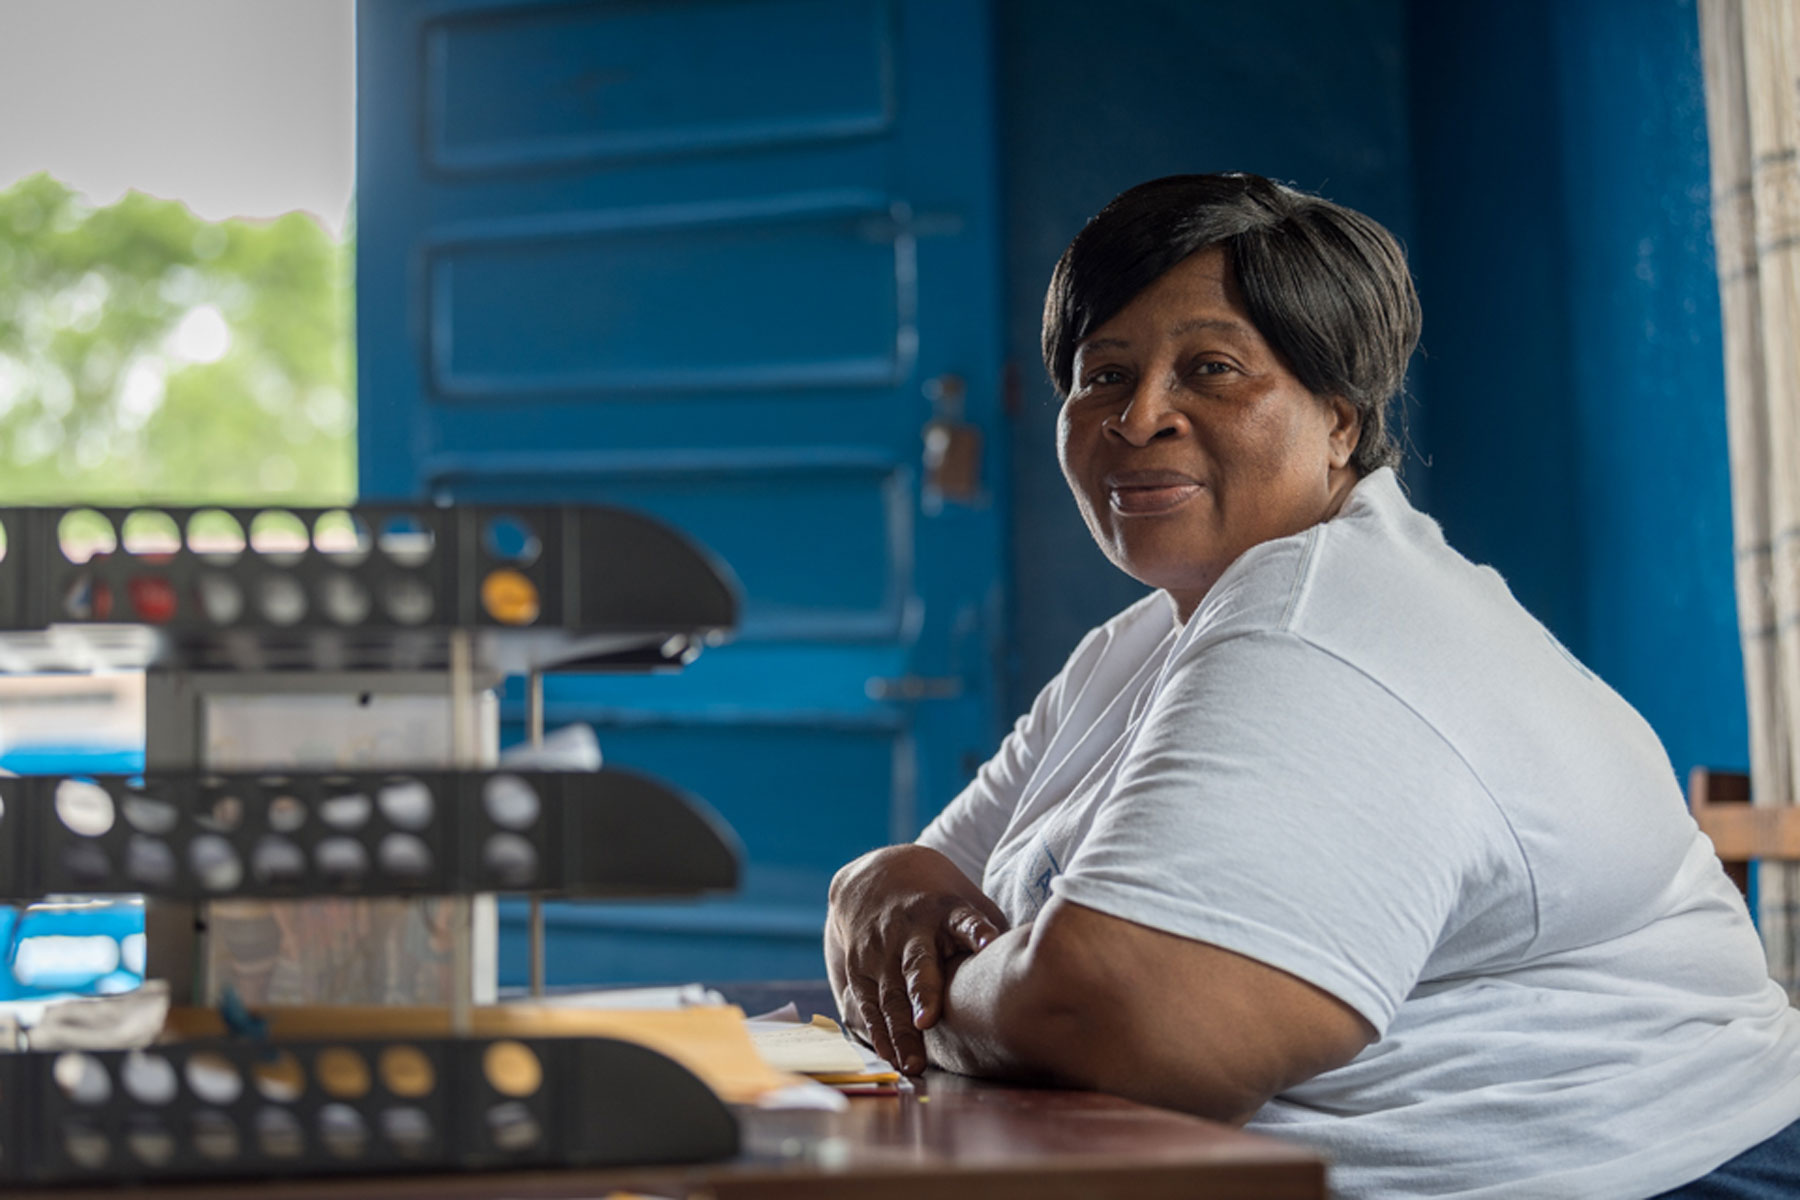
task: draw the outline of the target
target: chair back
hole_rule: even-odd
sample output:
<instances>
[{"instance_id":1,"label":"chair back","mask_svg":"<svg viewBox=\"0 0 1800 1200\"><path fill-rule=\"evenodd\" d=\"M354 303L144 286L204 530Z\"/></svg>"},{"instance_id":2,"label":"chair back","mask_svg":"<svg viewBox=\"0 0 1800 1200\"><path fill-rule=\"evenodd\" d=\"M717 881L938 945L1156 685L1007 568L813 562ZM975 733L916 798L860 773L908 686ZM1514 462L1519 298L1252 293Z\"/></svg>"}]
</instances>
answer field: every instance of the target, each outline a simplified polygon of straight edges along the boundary
<instances>
[{"instance_id":1,"label":"chair back","mask_svg":"<svg viewBox=\"0 0 1800 1200\"><path fill-rule=\"evenodd\" d=\"M1750 779L1746 773L1695 767L1689 774L1688 789L1691 812L1699 826L1713 842L1726 871L1741 890L1748 890L1748 863L1757 860L1800 862L1800 806L1756 807L1751 805Z\"/></svg>"}]
</instances>

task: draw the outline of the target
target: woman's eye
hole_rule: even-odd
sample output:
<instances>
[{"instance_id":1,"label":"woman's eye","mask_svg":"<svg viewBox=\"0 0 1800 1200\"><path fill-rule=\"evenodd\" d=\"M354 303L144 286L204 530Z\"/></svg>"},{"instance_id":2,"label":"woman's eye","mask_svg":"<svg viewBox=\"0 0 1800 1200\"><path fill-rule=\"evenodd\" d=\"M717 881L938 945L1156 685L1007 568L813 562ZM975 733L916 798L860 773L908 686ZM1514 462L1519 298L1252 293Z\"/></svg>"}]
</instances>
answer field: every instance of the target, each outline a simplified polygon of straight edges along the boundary
<instances>
[{"instance_id":1,"label":"woman's eye","mask_svg":"<svg viewBox=\"0 0 1800 1200\"><path fill-rule=\"evenodd\" d=\"M1123 382L1125 376L1123 371L1110 368L1103 368L1090 373L1085 380L1085 386L1091 387L1100 386L1109 386Z\"/></svg>"},{"instance_id":2,"label":"woman's eye","mask_svg":"<svg viewBox=\"0 0 1800 1200\"><path fill-rule=\"evenodd\" d=\"M1233 370L1231 365L1223 361L1211 360L1195 364L1194 373L1205 375L1221 375L1229 373Z\"/></svg>"}]
</instances>

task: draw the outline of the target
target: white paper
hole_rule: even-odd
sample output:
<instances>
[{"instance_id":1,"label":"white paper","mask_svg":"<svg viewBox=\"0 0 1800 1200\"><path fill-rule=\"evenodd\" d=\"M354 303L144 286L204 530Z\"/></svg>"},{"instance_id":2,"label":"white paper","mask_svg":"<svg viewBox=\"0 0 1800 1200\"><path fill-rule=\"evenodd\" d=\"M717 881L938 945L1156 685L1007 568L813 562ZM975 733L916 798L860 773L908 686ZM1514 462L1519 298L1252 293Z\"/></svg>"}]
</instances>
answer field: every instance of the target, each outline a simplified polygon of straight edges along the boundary
<instances>
[{"instance_id":1,"label":"white paper","mask_svg":"<svg viewBox=\"0 0 1800 1200\"><path fill-rule=\"evenodd\" d=\"M725 1005L726 1001L721 994L698 983L661 987L597 990L557 993L542 997L520 998L515 1002L526 1005L560 1008L643 1010L662 1010Z\"/></svg>"},{"instance_id":2,"label":"white paper","mask_svg":"<svg viewBox=\"0 0 1800 1200\"><path fill-rule=\"evenodd\" d=\"M161 1035L170 1005L168 983L155 979L132 991L97 997L75 997L37 1002L35 1013L25 1005L10 1006L0 1021L13 1027L11 1037L0 1027L0 1048L29 1049L35 1051L66 1050L123 1050L149 1046Z\"/></svg>"},{"instance_id":3,"label":"white paper","mask_svg":"<svg viewBox=\"0 0 1800 1200\"><path fill-rule=\"evenodd\" d=\"M574 772L595 772L601 768L603 760L597 735L591 726L577 723L564 726L548 734L541 745L517 744L501 752L499 759L500 765L517 769Z\"/></svg>"}]
</instances>

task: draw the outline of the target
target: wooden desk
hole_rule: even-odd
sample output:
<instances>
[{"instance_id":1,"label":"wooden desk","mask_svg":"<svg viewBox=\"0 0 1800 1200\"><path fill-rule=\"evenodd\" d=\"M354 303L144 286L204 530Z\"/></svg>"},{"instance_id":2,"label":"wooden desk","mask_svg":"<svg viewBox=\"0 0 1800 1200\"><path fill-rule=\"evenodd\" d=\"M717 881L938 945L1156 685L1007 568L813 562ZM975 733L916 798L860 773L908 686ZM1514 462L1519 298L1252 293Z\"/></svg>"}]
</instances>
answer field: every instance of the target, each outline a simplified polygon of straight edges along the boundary
<instances>
[{"instance_id":1,"label":"wooden desk","mask_svg":"<svg viewBox=\"0 0 1800 1200\"><path fill-rule=\"evenodd\" d=\"M250 1195L265 1200L576 1200L623 1190L695 1200L956 1200L1097 1200L1325 1200L1325 1169L1319 1158L1297 1147L1195 1118L1099 1094L1010 1087L931 1072L914 1095L854 1098L847 1113L755 1112L745 1115L746 1156L732 1163L672 1168L374 1176L170 1185L133 1193L149 1197L213 1200ZM118 1188L9 1193L16 1200L118 1200Z\"/></svg>"},{"instance_id":2,"label":"wooden desk","mask_svg":"<svg viewBox=\"0 0 1800 1200\"><path fill-rule=\"evenodd\" d=\"M960 1200L1105 1200L1324 1200L1327 1194L1323 1160L1302 1148L1199 1119L1102 1094L1007 1086L932 1071L913 1090L894 1097L853 1097L847 1113L749 1111L743 1118L745 1153L733 1162L700 1166L564 1171L399 1175L176 1184L135 1193L161 1200L218 1200L249 1195L261 1200L565 1200L602 1197L617 1189L694 1200ZM804 1011L832 1010L827 988L810 983L727 986L727 997L754 1012L797 997ZM8 1200L117 1200L121 1192L114 1188L9 1193Z\"/></svg>"}]
</instances>

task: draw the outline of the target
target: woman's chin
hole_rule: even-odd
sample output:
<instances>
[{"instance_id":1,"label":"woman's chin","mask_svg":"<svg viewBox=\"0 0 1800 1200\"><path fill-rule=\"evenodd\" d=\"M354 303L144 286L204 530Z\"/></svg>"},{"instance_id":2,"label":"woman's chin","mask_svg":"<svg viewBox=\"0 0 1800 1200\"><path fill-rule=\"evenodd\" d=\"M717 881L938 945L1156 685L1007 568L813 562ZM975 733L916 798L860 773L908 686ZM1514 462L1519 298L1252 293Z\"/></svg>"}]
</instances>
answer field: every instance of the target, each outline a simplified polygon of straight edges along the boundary
<instances>
[{"instance_id":1,"label":"woman's chin","mask_svg":"<svg viewBox=\"0 0 1800 1200\"><path fill-rule=\"evenodd\" d=\"M1141 558L1126 560L1114 557L1113 562L1134 579L1148 587L1166 592L1183 604L1190 600L1195 602L1204 595L1218 576L1217 572L1196 569L1192 563L1184 562L1173 564L1163 560L1146 562Z\"/></svg>"},{"instance_id":2,"label":"woman's chin","mask_svg":"<svg viewBox=\"0 0 1800 1200\"><path fill-rule=\"evenodd\" d=\"M1134 578L1153 587L1175 590L1203 586L1217 575L1228 562L1212 546L1196 546L1193 539L1179 536L1176 530L1154 531L1139 529L1132 536L1117 538L1109 549L1108 556L1112 562Z\"/></svg>"}]
</instances>

